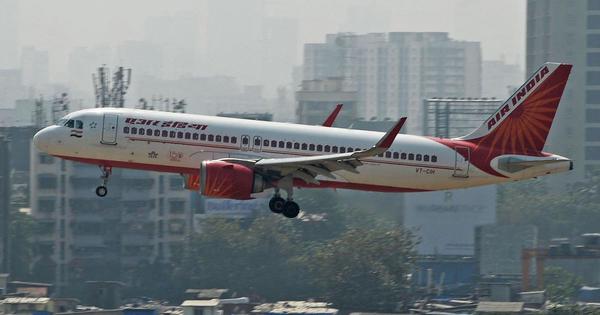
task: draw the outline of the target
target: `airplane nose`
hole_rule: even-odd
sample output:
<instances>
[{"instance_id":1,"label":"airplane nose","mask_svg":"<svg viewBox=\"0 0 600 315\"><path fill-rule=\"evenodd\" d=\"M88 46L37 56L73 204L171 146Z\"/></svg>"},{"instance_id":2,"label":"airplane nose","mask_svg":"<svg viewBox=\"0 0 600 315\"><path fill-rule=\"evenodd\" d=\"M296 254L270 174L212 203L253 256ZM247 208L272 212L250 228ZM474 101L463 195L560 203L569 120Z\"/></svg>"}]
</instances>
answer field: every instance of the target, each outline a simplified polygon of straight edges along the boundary
<instances>
[{"instance_id":1,"label":"airplane nose","mask_svg":"<svg viewBox=\"0 0 600 315\"><path fill-rule=\"evenodd\" d=\"M44 128L36 133L33 138L33 143L35 147L39 150L43 152L47 152L48 151L49 143L49 135L48 128Z\"/></svg>"}]
</instances>

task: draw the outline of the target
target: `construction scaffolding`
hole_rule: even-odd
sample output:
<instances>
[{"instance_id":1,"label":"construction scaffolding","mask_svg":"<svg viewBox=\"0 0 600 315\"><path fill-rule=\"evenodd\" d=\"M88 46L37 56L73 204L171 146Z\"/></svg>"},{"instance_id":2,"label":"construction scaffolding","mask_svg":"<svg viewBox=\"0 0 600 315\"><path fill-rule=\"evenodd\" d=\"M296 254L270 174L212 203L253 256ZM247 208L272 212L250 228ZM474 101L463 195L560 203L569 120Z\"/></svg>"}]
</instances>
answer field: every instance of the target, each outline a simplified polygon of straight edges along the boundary
<instances>
[{"instance_id":1,"label":"construction scaffolding","mask_svg":"<svg viewBox=\"0 0 600 315\"><path fill-rule=\"evenodd\" d=\"M125 96L130 85L131 81L131 76L132 70L119 67L115 71L111 80L108 74L110 70L104 65L98 68L97 74L92 74L93 81L96 99L96 107L124 107L125 103Z\"/></svg>"}]
</instances>

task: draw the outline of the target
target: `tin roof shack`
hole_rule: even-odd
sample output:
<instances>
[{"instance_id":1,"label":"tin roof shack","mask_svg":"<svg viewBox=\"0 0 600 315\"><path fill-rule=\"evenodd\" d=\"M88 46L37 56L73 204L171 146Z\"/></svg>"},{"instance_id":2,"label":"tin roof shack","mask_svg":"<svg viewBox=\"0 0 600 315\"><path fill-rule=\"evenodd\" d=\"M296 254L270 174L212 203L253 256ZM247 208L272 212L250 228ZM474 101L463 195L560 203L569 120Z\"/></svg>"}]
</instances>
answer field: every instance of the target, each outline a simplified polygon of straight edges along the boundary
<instances>
[{"instance_id":1,"label":"tin roof shack","mask_svg":"<svg viewBox=\"0 0 600 315\"><path fill-rule=\"evenodd\" d=\"M27 282L19 281L12 281L8 283L8 293L14 293L31 297L48 297L51 293L52 284L46 283Z\"/></svg>"},{"instance_id":2,"label":"tin roof shack","mask_svg":"<svg viewBox=\"0 0 600 315\"><path fill-rule=\"evenodd\" d=\"M250 312L255 315L297 315L301 314L312 315L337 315L339 309L330 308L331 304L324 302L289 301L281 301L274 303L267 303L258 305Z\"/></svg>"},{"instance_id":3,"label":"tin roof shack","mask_svg":"<svg viewBox=\"0 0 600 315\"><path fill-rule=\"evenodd\" d=\"M49 298L45 297L10 297L0 301L0 313L5 314L28 315L39 315L52 314L54 311L54 305L53 301Z\"/></svg>"},{"instance_id":4,"label":"tin roof shack","mask_svg":"<svg viewBox=\"0 0 600 315\"><path fill-rule=\"evenodd\" d=\"M224 313L220 309L220 304L221 306L220 300L216 299L212 299L210 300L187 300L182 303L181 306L183 309L183 315L221 315Z\"/></svg>"},{"instance_id":5,"label":"tin roof shack","mask_svg":"<svg viewBox=\"0 0 600 315\"><path fill-rule=\"evenodd\" d=\"M475 311L475 315L484 314L488 315L491 314L524 314L524 302L480 302L477 307Z\"/></svg>"}]
</instances>

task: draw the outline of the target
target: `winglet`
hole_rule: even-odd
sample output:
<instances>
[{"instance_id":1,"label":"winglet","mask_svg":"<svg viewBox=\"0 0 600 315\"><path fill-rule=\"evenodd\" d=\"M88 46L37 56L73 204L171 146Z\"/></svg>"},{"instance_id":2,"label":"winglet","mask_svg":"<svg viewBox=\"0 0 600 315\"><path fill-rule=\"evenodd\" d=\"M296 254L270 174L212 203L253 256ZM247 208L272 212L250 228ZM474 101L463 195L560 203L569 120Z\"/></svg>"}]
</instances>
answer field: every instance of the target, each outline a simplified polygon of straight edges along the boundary
<instances>
[{"instance_id":1,"label":"winglet","mask_svg":"<svg viewBox=\"0 0 600 315\"><path fill-rule=\"evenodd\" d=\"M393 128L388 131L377 143L374 147L379 148L381 148L386 150L391 146L395 139L397 135L400 131L404 124L407 118L408 117L403 117L399 119L399 120L393 127Z\"/></svg>"},{"instance_id":2,"label":"winglet","mask_svg":"<svg viewBox=\"0 0 600 315\"><path fill-rule=\"evenodd\" d=\"M327 118L323 123L322 126L329 127L331 127L335 121L335 120L337 117L343 106L343 104L337 104L335 108L330 114Z\"/></svg>"},{"instance_id":3,"label":"winglet","mask_svg":"<svg viewBox=\"0 0 600 315\"><path fill-rule=\"evenodd\" d=\"M402 117L373 147L367 150L361 151L354 151L353 157L359 158L362 157L367 157L377 155L382 153L386 151L393 143L397 135L400 131L406 121L407 117Z\"/></svg>"}]
</instances>

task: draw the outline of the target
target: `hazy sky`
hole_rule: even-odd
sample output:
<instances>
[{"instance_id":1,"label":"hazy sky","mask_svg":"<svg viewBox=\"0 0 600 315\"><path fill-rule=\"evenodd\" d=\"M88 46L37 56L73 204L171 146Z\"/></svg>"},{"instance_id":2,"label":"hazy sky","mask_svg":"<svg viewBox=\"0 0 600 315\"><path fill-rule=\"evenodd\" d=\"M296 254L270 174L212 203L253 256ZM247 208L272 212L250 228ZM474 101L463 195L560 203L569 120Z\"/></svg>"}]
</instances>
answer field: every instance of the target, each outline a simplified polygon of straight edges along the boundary
<instances>
[{"instance_id":1,"label":"hazy sky","mask_svg":"<svg viewBox=\"0 0 600 315\"><path fill-rule=\"evenodd\" d=\"M484 59L495 59L504 58L509 62L523 64L525 44L525 0L486 1L476 0L287 0L264 0L264 10L267 16L297 19L298 33L296 64L300 64L302 44L308 42L323 42L325 34L341 31L367 32L414 31L449 31L451 38L481 41ZM50 52L50 80L65 80L67 55L72 48L81 46L114 45L124 40L142 39L144 35L144 22L150 17L179 14L189 14L206 17L206 0L171 0L167 1L133 0L19 0L19 36L21 45L32 45ZM198 30L198 36L202 36L202 30ZM240 22L239 28L247 27ZM237 10L233 4L231 10Z\"/></svg>"}]
</instances>

